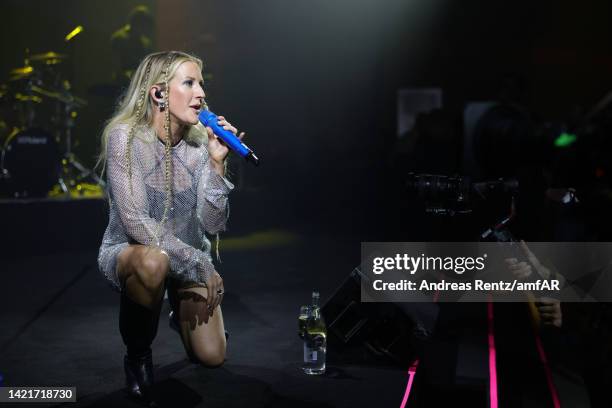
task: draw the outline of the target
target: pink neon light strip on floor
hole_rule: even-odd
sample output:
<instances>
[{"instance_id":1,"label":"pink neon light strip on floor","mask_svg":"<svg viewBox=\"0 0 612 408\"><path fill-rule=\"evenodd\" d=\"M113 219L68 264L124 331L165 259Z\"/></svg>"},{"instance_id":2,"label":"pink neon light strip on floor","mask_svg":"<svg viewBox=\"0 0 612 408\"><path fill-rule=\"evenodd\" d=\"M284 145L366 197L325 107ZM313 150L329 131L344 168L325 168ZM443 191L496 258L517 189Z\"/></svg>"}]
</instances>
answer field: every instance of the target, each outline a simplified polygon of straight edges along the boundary
<instances>
[{"instance_id":1,"label":"pink neon light strip on floor","mask_svg":"<svg viewBox=\"0 0 612 408\"><path fill-rule=\"evenodd\" d=\"M554 408L560 408L560 402L556 388L553 381L552 374L547 359L541 339L538 332L536 330L535 334L536 344L538 351L539 356L544 368L547 380L548 386L551 396Z\"/></svg>"},{"instance_id":2,"label":"pink neon light strip on floor","mask_svg":"<svg viewBox=\"0 0 612 408\"><path fill-rule=\"evenodd\" d=\"M406 405L409 398L414 378L419 362L418 358L409 368L408 371L409 377L405 392L400 408L405 408Z\"/></svg>"},{"instance_id":3,"label":"pink neon light strip on floor","mask_svg":"<svg viewBox=\"0 0 612 408\"><path fill-rule=\"evenodd\" d=\"M494 325L493 304L490 298L487 304L488 326L488 336L489 358L489 372L490 404L490 408L498 408L497 380L496 357L494 330Z\"/></svg>"}]
</instances>

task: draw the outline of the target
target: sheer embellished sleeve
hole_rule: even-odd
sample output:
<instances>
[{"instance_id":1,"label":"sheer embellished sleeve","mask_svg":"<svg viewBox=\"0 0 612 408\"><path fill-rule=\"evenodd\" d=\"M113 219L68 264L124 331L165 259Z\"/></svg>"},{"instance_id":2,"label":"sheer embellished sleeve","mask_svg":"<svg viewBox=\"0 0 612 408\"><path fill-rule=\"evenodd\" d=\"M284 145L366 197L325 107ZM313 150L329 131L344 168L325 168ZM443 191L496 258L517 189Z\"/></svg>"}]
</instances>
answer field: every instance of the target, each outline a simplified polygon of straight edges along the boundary
<instances>
[{"instance_id":1,"label":"sheer embellished sleeve","mask_svg":"<svg viewBox=\"0 0 612 408\"><path fill-rule=\"evenodd\" d=\"M171 274L181 280L201 283L205 283L214 272L215 268L204 252L180 240L162 223L151 216L143 171L143 162L147 160L155 160L154 155L146 150L141 144L133 140L128 148L128 130L124 127L119 127L110 131L107 147L107 167L112 205L116 206L121 222L128 236L140 244L156 247L166 252L170 261Z\"/></svg>"},{"instance_id":2,"label":"sheer embellished sleeve","mask_svg":"<svg viewBox=\"0 0 612 408\"><path fill-rule=\"evenodd\" d=\"M225 230L229 214L228 194L233 190L234 186L230 181L216 173L210 162L207 151L204 151L204 163L202 164L197 185L198 202L197 215L203 229L210 234L216 234Z\"/></svg>"}]
</instances>

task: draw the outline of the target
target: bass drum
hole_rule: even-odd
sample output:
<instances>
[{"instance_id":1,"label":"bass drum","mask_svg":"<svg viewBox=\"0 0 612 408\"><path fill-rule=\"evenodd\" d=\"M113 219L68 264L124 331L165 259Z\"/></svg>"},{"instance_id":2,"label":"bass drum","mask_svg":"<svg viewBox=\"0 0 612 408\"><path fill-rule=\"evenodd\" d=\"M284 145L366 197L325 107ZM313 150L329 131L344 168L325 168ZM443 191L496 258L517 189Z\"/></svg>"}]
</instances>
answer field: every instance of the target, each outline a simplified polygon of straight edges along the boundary
<instances>
[{"instance_id":1,"label":"bass drum","mask_svg":"<svg viewBox=\"0 0 612 408\"><path fill-rule=\"evenodd\" d=\"M0 165L2 191L3 195L16 198L45 197L60 177L61 165L59 148L53 136L48 132L39 128L30 128L12 135L5 141L1 154Z\"/></svg>"}]
</instances>

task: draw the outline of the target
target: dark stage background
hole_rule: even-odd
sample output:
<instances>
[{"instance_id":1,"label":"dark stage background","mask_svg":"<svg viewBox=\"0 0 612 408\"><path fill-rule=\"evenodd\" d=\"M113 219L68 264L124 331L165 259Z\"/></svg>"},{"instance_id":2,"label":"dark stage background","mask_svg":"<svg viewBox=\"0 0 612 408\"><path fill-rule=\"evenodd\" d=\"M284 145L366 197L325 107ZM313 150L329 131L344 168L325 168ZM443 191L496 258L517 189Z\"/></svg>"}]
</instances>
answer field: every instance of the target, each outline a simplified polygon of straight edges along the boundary
<instances>
[{"instance_id":1,"label":"dark stage background","mask_svg":"<svg viewBox=\"0 0 612 408\"><path fill-rule=\"evenodd\" d=\"M132 7L141 3L150 6L156 20L156 49L184 49L202 57L212 78L205 87L211 105L248 133L249 140L263 160L260 169L242 171L245 189L257 190L269 214L286 214L282 221L303 220L315 230L326 231L333 223L346 220L338 226L362 231L362 226L349 221L355 216L371 219L371 211L391 205L384 197L399 186L387 183L391 177L387 165L396 137L396 89L403 87L442 87L445 108L459 112L468 101L493 99L501 76L511 73L522 75L529 83L528 107L547 119L565 119L576 106L591 107L612 87L609 72L612 67L609 18L612 6L607 1L460 1L349 0L296 2L267 0L258 2L226 1L17 1L2 1L2 55L0 73L21 65L26 46L34 53L47 51L70 52L71 57L63 68L72 71L74 93L87 99L90 105L81 111L75 132L78 139L77 155L92 167L104 121L112 110L114 99L96 94L94 86L111 82L113 56L109 38L125 22ZM63 49L63 36L79 23L86 28L69 50Z\"/></svg>"}]
</instances>

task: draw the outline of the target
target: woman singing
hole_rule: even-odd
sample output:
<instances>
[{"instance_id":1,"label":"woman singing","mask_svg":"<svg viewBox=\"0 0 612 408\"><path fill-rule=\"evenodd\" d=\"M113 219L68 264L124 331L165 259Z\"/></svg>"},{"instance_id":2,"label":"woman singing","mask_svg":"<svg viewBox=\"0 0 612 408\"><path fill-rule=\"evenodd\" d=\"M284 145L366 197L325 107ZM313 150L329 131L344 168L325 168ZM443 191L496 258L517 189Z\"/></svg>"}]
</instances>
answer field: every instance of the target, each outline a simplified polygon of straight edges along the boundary
<instances>
[{"instance_id":1,"label":"woman singing","mask_svg":"<svg viewBox=\"0 0 612 408\"><path fill-rule=\"evenodd\" d=\"M160 311L166 289L173 311L173 325L180 333L185 349L192 360L207 366L220 366L224 361L226 349L223 318L220 306L224 294L223 280L211 262L211 244L204 233L216 234L224 230L228 214L227 195L234 187L225 177L225 160L229 150L210 130L199 123L198 114L205 106L201 60L182 52L171 51L149 54L139 65L115 114L108 122L103 132L101 160L105 165L109 189L110 207L109 223L104 235L98 259L100 269L113 286L121 293L119 327L127 352L124 361L127 388L130 395L149 403L153 401L151 390L153 379L151 344L156 335ZM236 134L237 130L220 115L218 124Z\"/></svg>"}]
</instances>

